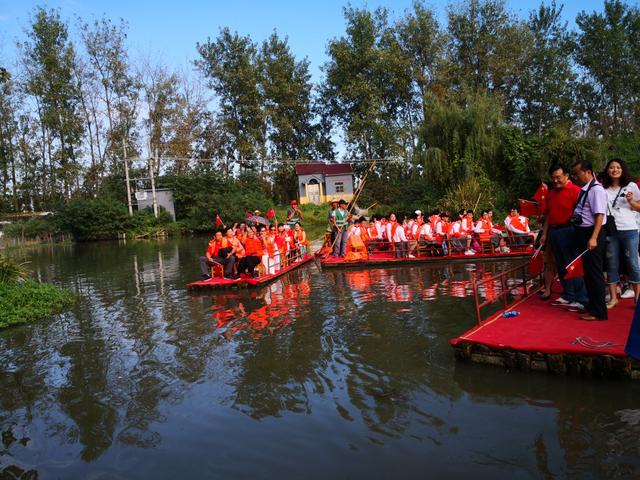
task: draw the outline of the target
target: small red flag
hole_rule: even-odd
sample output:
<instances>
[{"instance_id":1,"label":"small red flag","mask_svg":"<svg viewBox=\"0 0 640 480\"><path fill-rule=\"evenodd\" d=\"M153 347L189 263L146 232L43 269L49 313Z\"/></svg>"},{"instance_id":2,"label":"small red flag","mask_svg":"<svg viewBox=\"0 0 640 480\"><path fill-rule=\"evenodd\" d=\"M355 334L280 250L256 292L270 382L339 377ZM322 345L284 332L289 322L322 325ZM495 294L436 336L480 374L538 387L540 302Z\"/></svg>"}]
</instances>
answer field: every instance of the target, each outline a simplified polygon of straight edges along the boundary
<instances>
[{"instance_id":1,"label":"small red flag","mask_svg":"<svg viewBox=\"0 0 640 480\"><path fill-rule=\"evenodd\" d=\"M539 207L537 203L532 201L519 199L520 212L523 216L528 217L534 217L539 215L540 213Z\"/></svg>"},{"instance_id":2,"label":"small red flag","mask_svg":"<svg viewBox=\"0 0 640 480\"><path fill-rule=\"evenodd\" d=\"M270 219L274 218L275 216L275 211L272 209L270 209L266 214L267 218Z\"/></svg>"},{"instance_id":3,"label":"small red flag","mask_svg":"<svg viewBox=\"0 0 640 480\"><path fill-rule=\"evenodd\" d=\"M254 215L250 213L251 212L245 211L245 215L248 217L252 217Z\"/></svg>"},{"instance_id":4,"label":"small red flag","mask_svg":"<svg viewBox=\"0 0 640 480\"><path fill-rule=\"evenodd\" d=\"M579 278L584 276L583 264L581 256L585 253L583 253L570 263L566 268L567 272L564 278L564 280L575 278Z\"/></svg>"},{"instance_id":5,"label":"small red flag","mask_svg":"<svg viewBox=\"0 0 640 480\"><path fill-rule=\"evenodd\" d=\"M530 274L534 275L538 275L543 271L544 263L543 255L541 253L541 246L534 253L530 261L528 268Z\"/></svg>"},{"instance_id":6,"label":"small red flag","mask_svg":"<svg viewBox=\"0 0 640 480\"><path fill-rule=\"evenodd\" d=\"M533 198L538 204L538 210L540 214L546 210L546 206L548 195L548 187L543 181L534 194Z\"/></svg>"},{"instance_id":7,"label":"small red flag","mask_svg":"<svg viewBox=\"0 0 640 480\"><path fill-rule=\"evenodd\" d=\"M216 226L216 228L221 228L219 227L223 225L223 223L221 219L217 213L216 216L215 220Z\"/></svg>"}]
</instances>

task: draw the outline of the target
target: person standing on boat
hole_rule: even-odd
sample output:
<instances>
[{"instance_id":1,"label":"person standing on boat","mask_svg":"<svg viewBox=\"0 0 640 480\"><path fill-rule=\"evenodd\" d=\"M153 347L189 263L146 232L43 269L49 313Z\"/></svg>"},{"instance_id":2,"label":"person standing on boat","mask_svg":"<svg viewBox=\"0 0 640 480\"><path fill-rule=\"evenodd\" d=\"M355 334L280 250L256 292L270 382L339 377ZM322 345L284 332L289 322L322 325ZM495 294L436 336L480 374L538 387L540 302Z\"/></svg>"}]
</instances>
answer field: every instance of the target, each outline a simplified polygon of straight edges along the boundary
<instances>
[{"instance_id":1,"label":"person standing on boat","mask_svg":"<svg viewBox=\"0 0 640 480\"><path fill-rule=\"evenodd\" d=\"M583 185L572 219L574 227L578 253L588 250L583 256L584 282L587 291L588 301L586 308L588 314L581 317L582 320L608 320L605 296L605 282L603 270L604 258L606 247L606 236L605 232L607 205L607 192L594 176L592 164L587 161L579 161L574 164L572 171L578 182Z\"/></svg>"},{"instance_id":2,"label":"person standing on boat","mask_svg":"<svg viewBox=\"0 0 640 480\"><path fill-rule=\"evenodd\" d=\"M232 249L227 239L223 237L222 232L218 231L209 243L205 256L201 256L199 259L202 277L204 279L211 279L210 268L217 264L224 266L224 276L227 278L234 278L233 271L235 263L235 256L229 255Z\"/></svg>"},{"instance_id":3,"label":"person standing on boat","mask_svg":"<svg viewBox=\"0 0 640 480\"><path fill-rule=\"evenodd\" d=\"M345 256L346 252L348 237L348 220L349 215L347 209L347 202L341 198L338 203L338 209L332 212L333 230L335 237L333 251L333 255L343 257Z\"/></svg>"},{"instance_id":4,"label":"person standing on boat","mask_svg":"<svg viewBox=\"0 0 640 480\"><path fill-rule=\"evenodd\" d=\"M571 182L569 178L569 173L562 165L556 164L549 168L550 181L553 187L549 193L544 213L545 220L539 244L545 247L544 260L546 265L545 272L545 287L542 299L550 298L552 285L557 271L563 290L562 294L553 303L562 306L580 307L585 305L588 300L583 278L564 279L566 272L566 267L579 253L576 248L575 231L569 222L581 191L579 187Z\"/></svg>"},{"instance_id":5,"label":"person standing on boat","mask_svg":"<svg viewBox=\"0 0 640 480\"><path fill-rule=\"evenodd\" d=\"M608 200L607 206L609 219L613 218L616 228L607 232L607 245L606 249L607 267L607 280L611 299L607 305L609 309L615 307L618 302L617 297L617 285L620 278L619 271L621 256L622 255L628 276L629 282L632 286L636 302L640 293L640 267L638 257L638 249L639 237L637 225L638 213L640 209L640 190L636 184L631 181L627 165L623 160L617 158L609 161L605 167L602 179L602 184L607 194Z\"/></svg>"},{"instance_id":6,"label":"person standing on boat","mask_svg":"<svg viewBox=\"0 0 640 480\"><path fill-rule=\"evenodd\" d=\"M291 200L290 205L287 210L287 223L292 230L297 222L298 224L303 218L302 213L297 203L297 200L293 199L295 200Z\"/></svg>"}]
</instances>

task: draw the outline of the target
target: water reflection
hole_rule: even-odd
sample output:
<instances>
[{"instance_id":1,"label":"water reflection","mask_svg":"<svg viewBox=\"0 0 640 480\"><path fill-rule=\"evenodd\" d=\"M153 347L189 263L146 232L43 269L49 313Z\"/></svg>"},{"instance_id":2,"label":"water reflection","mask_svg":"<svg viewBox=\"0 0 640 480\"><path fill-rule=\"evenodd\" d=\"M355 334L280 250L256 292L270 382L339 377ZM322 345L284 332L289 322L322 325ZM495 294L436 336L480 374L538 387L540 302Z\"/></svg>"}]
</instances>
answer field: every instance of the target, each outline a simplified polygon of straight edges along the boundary
<instances>
[{"instance_id":1,"label":"water reflection","mask_svg":"<svg viewBox=\"0 0 640 480\"><path fill-rule=\"evenodd\" d=\"M639 387L634 383L568 379L455 363L448 341L476 323L471 277L488 278L508 267L508 263L319 272L315 267L295 271L265 288L192 295L183 287L198 274L196 262L203 242L187 239L177 241L82 245L41 249L32 259L39 278L61 282L83 295L73 311L54 320L0 332L0 429L3 443L0 452L0 474L22 470L53 478L120 477L132 478L269 477L286 470L293 477L375 477L414 478L427 472L436 477L465 477L470 472L481 478L632 477L640 472L637 401ZM491 282L479 291L481 298L490 299L501 293L501 282ZM513 279L505 283L513 297L523 293Z\"/></svg>"}]
</instances>

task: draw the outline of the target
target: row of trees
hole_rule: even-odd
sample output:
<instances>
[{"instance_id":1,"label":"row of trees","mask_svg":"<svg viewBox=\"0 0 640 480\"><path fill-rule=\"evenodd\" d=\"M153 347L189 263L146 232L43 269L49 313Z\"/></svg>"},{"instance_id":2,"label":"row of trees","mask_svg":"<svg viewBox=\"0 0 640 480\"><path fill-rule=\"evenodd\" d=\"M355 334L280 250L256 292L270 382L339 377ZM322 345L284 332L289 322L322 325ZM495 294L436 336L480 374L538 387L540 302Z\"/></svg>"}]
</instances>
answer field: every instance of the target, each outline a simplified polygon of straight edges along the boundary
<instances>
[{"instance_id":1,"label":"row of trees","mask_svg":"<svg viewBox=\"0 0 640 480\"><path fill-rule=\"evenodd\" d=\"M196 45L197 58L192 73L175 72L153 60L132 61L127 50L127 23L101 19L90 24L78 20L72 31L58 11L37 8L25 37L19 44L19 65L0 68L0 174L3 178L2 210L43 209L78 196L124 195L124 157L155 157L155 162L133 161L134 177L147 177L151 168L155 174L188 177L207 170L251 180L261 191L270 190L276 200L295 194L294 161L337 160L335 138L344 146L344 157L352 161L381 158L365 195L385 204L471 204L484 195L483 203L503 203L516 195L528 195L551 160L570 160L580 157L599 161L614 153L624 155L639 168L638 136L640 77L640 11L619 0L606 0L601 12L580 12L573 31L562 18L562 6L544 3L523 20L508 10L502 0L473 0L448 8L446 25L441 25L435 12L419 1L395 20L387 9L345 8L345 34L328 42L322 81L312 83L308 59L295 59L286 40L275 33L260 43L223 27L216 37ZM356 163L363 172L369 165Z\"/></svg>"}]
</instances>

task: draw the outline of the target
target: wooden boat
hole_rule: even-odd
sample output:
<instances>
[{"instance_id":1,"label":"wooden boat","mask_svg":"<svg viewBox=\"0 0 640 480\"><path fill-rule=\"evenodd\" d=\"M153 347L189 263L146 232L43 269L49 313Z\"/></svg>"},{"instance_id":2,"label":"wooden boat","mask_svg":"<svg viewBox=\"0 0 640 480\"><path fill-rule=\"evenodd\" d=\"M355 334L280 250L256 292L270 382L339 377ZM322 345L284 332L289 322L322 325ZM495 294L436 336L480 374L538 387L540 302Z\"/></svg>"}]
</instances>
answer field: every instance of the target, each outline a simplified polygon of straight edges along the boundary
<instances>
[{"instance_id":1,"label":"wooden boat","mask_svg":"<svg viewBox=\"0 0 640 480\"><path fill-rule=\"evenodd\" d=\"M459 262L463 262L467 263L471 262L500 260L530 257L533 253L533 247L507 253L488 252L465 256L463 253L453 253L446 255L440 255L420 254L413 258L396 258L392 252L374 252L370 254L365 258L357 260L345 260L344 258L331 255L323 257L322 250L316 251L316 256L321 257L320 263L323 268L345 268L377 266L396 266L408 264L442 263Z\"/></svg>"},{"instance_id":2,"label":"wooden boat","mask_svg":"<svg viewBox=\"0 0 640 480\"><path fill-rule=\"evenodd\" d=\"M271 282L287 273L299 268L313 260L313 255L309 254L305 254L296 259L283 268L273 274L261 275L257 277L242 275L237 279L230 279L219 276L215 276L209 279L193 282L187 285L187 289L221 289L237 287L239 288L246 287L261 287Z\"/></svg>"}]
</instances>

